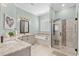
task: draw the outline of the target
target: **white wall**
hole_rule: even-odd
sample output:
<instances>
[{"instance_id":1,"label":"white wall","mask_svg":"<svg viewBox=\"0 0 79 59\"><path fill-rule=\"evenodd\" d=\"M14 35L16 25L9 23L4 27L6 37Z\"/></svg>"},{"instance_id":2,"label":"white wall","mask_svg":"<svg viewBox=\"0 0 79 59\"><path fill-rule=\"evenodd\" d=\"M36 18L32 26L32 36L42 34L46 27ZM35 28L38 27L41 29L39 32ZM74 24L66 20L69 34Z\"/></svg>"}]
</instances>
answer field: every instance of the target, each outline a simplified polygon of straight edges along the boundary
<instances>
[{"instance_id":1,"label":"white wall","mask_svg":"<svg viewBox=\"0 0 79 59\"><path fill-rule=\"evenodd\" d=\"M39 21L38 16L36 16L28 12L27 12L24 10L20 8L16 7L16 17L19 18L21 16L25 16L30 17L29 26L29 32L34 34L39 32ZM17 21L18 22L17 25L17 29L19 33L20 31L20 27L19 29L20 23L19 22L21 21Z\"/></svg>"}]
</instances>

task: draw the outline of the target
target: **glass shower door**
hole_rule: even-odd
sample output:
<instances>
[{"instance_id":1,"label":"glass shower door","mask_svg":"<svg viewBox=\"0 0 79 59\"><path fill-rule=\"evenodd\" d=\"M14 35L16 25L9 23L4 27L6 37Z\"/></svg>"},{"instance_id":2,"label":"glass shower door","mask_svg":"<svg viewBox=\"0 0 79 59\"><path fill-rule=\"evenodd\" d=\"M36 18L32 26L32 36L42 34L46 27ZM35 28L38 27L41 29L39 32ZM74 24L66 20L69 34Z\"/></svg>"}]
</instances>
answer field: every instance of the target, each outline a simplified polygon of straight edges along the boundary
<instances>
[{"instance_id":1,"label":"glass shower door","mask_svg":"<svg viewBox=\"0 0 79 59\"><path fill-rule=\"evenodd\" d=\"M69 53L73 55L76 55L77 54L78 44L78 29L77 31L78 25L78 21L74 19L69 19L67 20L66 21L66 47L63 49L65 50Z\"/></svg>"},{"instance_id":2,"label":"glass shower door","mask_svg":"<svg viewBox=\"0 0 79 59\"><path fill-rule=\"evenodd\" d=\"M53 39L54 37L53 42L53 47L57 48L58 50L61 46L61 37L62 39L61 32L62 31L61 28L62 30L61 24L61 20L56 20L58 21L54 21L53 24L54 27L53 28L54 32L53 30L54 34L53 32Z\"/></svg>"},{"instance_id":3,"label":"glass shower door","mask_svg":"<svg viewBox=\"0 0 79 59\"><path fill-rule=\"evenodd\" d=\"M76 51L78 47L77 44L78 44L77 40L78 42L78 29L77 31L78 25L78 21L73 19L69 19L65 20L67 19L63 20L62 19L55 21L53 24L53 33L52 37L53 35L52 39L53 43L53 47L58 49L69 55L76 55L77 53L77 51Z\"/></svg>"}]
</instances>

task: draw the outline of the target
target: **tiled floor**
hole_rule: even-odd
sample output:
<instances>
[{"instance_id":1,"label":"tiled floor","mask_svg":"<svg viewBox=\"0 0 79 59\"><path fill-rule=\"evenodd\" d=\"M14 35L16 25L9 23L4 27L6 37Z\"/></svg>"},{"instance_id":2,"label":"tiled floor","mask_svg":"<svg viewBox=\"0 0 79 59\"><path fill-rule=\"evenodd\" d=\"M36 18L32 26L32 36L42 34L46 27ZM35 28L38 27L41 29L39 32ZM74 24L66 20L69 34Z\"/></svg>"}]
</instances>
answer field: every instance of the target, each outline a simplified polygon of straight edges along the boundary
<instances>
[{"instance_id":1,"label":"tiled floor","mask_svg":"<svg viewBox=\"0 0 79 59\"><path fill-rule=\"evenodd\" d=\"M36 44L32 46L31 51L31 55L34 56L53 56L51 55L55 56L54 55L53 53L52 55L52 51L51 48L49 48L46 46L41 45L37 44Z\"/></svg>"},{"instance_id":2,"label":"tiled floor","mask_svg":"<svg viewBox=\"0 0 79 59\"><path fill-rule=\"evenodd\" d=\"M65 56L67 55L62 52L57 50L57 49L46 47L48 46L37 44L36 44L32 46L31 51L31 56Z\"/></svg>"}]
</instances>

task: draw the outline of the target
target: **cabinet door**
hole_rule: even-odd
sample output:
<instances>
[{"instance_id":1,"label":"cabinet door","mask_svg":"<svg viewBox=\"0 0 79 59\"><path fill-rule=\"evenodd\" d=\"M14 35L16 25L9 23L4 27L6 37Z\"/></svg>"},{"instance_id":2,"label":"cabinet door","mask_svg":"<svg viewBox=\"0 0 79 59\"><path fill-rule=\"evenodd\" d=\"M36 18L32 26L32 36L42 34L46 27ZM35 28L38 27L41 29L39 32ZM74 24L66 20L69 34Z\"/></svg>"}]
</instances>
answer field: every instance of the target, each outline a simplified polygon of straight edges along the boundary
<instances>
[{"instance_id":1,"label":"cabinet door","mask_svg":"<svg viewBox=\"0 0 79 59\"><path fill-rule=\"evenodd\" d=\"M23 49L19 51L18 51L5 55L6 56L31 56L31 47L27 47Z\"/></svg>"}]
</instances>

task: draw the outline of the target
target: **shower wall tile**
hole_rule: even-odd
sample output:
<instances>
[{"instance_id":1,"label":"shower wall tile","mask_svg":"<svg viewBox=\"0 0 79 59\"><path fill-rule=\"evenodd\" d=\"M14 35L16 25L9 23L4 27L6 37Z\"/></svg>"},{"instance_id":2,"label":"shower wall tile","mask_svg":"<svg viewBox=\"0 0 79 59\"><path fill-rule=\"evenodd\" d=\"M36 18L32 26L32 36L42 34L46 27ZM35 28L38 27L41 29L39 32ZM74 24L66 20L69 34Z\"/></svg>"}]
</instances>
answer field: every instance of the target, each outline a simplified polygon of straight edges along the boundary
<instances>
[{"instance_id":1,"label":"shower wall tile","mask_svg":"<svg viewBox=\"0 0 79 59\"><path fill-rule=\"evenodd\" d=\"M62 46L66 46L66 20L62 20Z\"/></svg>"},{"instance_id":2,"label":"shower wall tile","mask_svg":"<svg viewBox=\"0 0 79 59\"><path fill-rule=\"evenodd\" d=\"M76 28L75 27L77 23L73 20L69 20L65 22L67 23L66 26L66 36L67 42L67 46L72 48L76 48L77 40L77 33L75 32L76 30L75 31ZM76 43L76 44L75 45L75 43Z\"/></svg>"}]
</instances>

